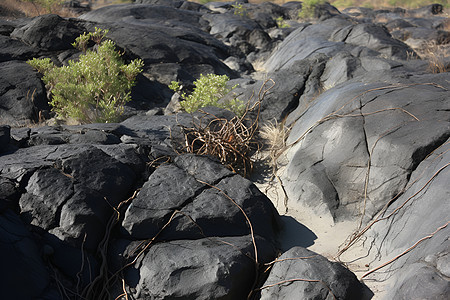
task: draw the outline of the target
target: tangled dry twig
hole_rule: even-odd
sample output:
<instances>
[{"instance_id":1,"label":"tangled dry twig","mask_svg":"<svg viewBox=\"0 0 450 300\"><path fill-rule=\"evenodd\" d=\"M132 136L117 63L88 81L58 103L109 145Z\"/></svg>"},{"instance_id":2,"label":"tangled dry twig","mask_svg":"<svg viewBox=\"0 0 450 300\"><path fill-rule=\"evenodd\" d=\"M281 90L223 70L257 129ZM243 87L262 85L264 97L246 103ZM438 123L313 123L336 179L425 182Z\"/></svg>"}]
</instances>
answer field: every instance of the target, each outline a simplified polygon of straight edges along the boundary
<instances>
[{"instance_id":1,"label":"tangled dry twig","mask_svg":"<svg viewBox=\"0 0 450 300\"><path fill-rule=\"evenodd\" d=\"M258 98L252 105L250 99L247 104L246 109L242 117L236 116L230 119L222 118L215 116L204 111L200 111L203 115L198 123L194 121L191 127L180 125L184 133L184 144L180 152L193 153L199 155L210 155L218 158L223 165L235 172L245 176L249 175L253 166L250 156L252 151L257 148L257 144L254 140L254 136L257 130L259 122L259 116L261 108L261 102L269 91L274 86L275 82L269 78L262 86L258 94ZM250 113L255 113L256 115L249 125L247 123ZM206 119L211 120L203 124L202 121ZM268 82L273 83L267 88Z\"/></svg>"}]
</instances>

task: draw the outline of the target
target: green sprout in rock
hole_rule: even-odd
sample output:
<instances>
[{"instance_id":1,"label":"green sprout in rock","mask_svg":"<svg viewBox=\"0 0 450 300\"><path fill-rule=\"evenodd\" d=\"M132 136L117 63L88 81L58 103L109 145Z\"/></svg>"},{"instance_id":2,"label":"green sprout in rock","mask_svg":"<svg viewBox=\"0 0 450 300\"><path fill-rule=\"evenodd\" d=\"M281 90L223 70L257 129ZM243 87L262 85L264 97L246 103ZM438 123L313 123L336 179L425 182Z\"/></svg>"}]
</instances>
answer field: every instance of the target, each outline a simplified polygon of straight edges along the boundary
<instances>
[{"instance_id":1,"label":"green sprout in rock","mask_svg":"<svg viewBox=\"0 0 450 300\"><path fill-rule=\"evenodd\" d=\"M194 88L192 93L188 94L184 92L181 92L181 88L179 82L173 81L168 87L181 95L182 100L180 103L182 109L189 113L194 112L203 107L212 106L220 107L234 112L236 115L241 116L244 112L246 106L241 100L234 98L224 103L219 103L219 100L235 88L238 86L236 85L230 88L227 87L227 82L230 80L228 76L222 75L209 74L207 75L200 75L200 78L194 81Z\"/></svg>"},{"instance_id":2,"label":"green sprout in rock","mask_svg":"<svg viewBox=\"0 0 450 300\"><path fill-rule=\"evenodd\" d=\"M302 19L310 19L314 17L316 8L318 5L322 5L326 3L326 1L324 0L304 0L302 3L302 7L298 14L298 17Z\"/></svg>"},{"instance_id":3,"label":"green sprout in rock","mask_svg":"<svg viewBox=\"0 0 450 300\"><path fill-rule=\"evenodd\" d=\"M280 28L289 28L290 26L284 19L282 16L280 16L275 19L275 20L277 24L277 27Z\"/></svg>"},{"instance_id":4,"label":"green sprout in rock","mask_svg":"<svg viewBox=\"0 0 450 300\"><path fill-rule=\"evenodd\" d=\"M247 16L247 11L245 7L244 7L242 3L240 3L236 2L236 3L232 5L232 6L234 10L234 14L240 16L240 17L244 17Z\"/></svg>"}]
</instances>

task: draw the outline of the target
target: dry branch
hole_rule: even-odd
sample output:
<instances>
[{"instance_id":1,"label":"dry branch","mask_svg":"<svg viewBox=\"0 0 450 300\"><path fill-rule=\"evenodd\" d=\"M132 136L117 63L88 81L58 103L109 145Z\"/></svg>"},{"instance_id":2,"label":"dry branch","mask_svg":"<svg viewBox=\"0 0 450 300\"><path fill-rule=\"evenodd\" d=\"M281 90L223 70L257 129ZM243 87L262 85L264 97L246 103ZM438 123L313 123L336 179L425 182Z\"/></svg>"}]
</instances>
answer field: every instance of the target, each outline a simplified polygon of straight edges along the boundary
<instances>
[{"instance_id":1,"label":"dry branch","mask_svg":"<svg viewBox=\"0 0 450 300\"><path fill-rule=\"evenodd\" d=\"M396 260L402 256L409 252L425 240L428 239L432 238L436 233L443 229L447 227L450 222L448 220L447 223L442 226L438 228L432 233L431 234L424 237L419 240L410 247L401 253L390 260L375 268L369 271L362 275L361 279L362 279L372 273L382 268Z\"/></svg>"},{"instance_id":2,"label":"dry branch","mask_svg":"<svg viewBox=\"0 0 450 300\"><path fill-rule=\"evenodd\" d=\"M245 177L249 175L253 168L253 164L250 156L253 149L257 148L257 144L254 140L254 136L258 128L261 102L267 93L276 84L271 80L267 80L262 86L259 92L257 101L251 106L251 98L247 104L246 109L242 117L236 116L230 119L220 118L201 110L200 111L203 115L197 123L194 119L191 127L180 125L184 134L184 144L179 152L193 153L199 155L210 155L218 158L222 164L234 172L239 173ZM252 120L250 125L246 124L250 113L256 113L256 117ZM204 119L209 119L213 118L205 124L201 124ZM266 88L266 86L269 81L273 83L270 87Z\"/></svg>"}]
</instances>

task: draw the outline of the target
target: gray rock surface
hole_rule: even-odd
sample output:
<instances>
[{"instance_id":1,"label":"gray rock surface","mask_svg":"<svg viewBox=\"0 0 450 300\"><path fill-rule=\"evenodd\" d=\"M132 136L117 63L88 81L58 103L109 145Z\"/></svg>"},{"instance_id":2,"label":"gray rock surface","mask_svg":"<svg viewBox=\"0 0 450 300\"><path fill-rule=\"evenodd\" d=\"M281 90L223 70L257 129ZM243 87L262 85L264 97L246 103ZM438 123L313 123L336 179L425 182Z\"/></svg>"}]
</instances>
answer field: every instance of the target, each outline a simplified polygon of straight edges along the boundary
<instances>
[{"instance_id":1,"label":"gray rock surface","mask_svg":"<svg viewBox=\"0 0 450 300\"><path fill-rule=\"evenodd\" d=\"M170 76L156 77L161 83L168 85L172 80L191 81L203 74L212 73L234 75L232 71L218 59L227 55L227 49L224 44L205 32L200 13L186 10L178 10L171 7L140 4L138 5L130 5L110 6L84 14L80 18L87 21L100 22L111 31L108 36L117 42L119 47L124 49L133 56L137 56L144 60L145 64L144 75L151 79L155 74L166 73L170 70Z\"/></svg>"},{"instance_id":2,"label":"gray rock surface","mask_svg":"<svg viewBox=\"0 0 450 300\"><path fill-rule=\"evenodd\" d=\"M416 77L416 84L393 85L381 84L365 85L357 82L339 86L324 93L315 100L307 110L295 123L287 142L291 147L288 153L289 163L285 173L282 177L283 183L293 208L298 204L313 208L318 213L328 215L336 219L353 217L358 210L370 219L387 201L401 191L408 181L411 173L426 156L448 138L449 132L448 114L445 112L448 101L448 93L444 87L427 83L438 82L446 74L427 77ZM424 103L430 105L426 111L422 109ZM362 211L359 203L364 203Z\"/></svg>"},{"instance_id":3,"label":"gray rock surface","mask_svg":"<svg viewBox=\"0 0 450 300\"><path fill-rule=\"evenodd\" d=\"M38 248L31 234L23 223L18 215L11 210L7 210L0 213L0 262L4 271L0 273L1 286L6 289L2 292L3 296L7 298L26 299L37 298L41 295L50 283L50 274L41 256Z\"/></svg>"},{"instance_id":4,"label":"gray rock surface","mask_svg":"<svg viewBox=\"0 0 450 300\"><path fill-rule=\"evenodd\" d=\"M7 150L10 142L11 137L10 136L10 130L11 130L10 126L6 125L2 125L4 126L0 126L0 153L1 153Z\"/></svg>"},{"instance_id":5,"label":"gray rock surface","mask_svg":"<svg viewBox=\"0 0 450 300\"><path fill-rule=\"evenodd\" d=\"M0 35L0 62L4 62L12 60L21 60L31 58L38 54L38 50L29 46L21 41L11 38L7 36Z\"/></svg>"},{"instance_id":6,"label":"gray rock surface","mask_svg":"<svg viewBox=\"0 0 450 300\"><path fill-rule=\"evenodd\" d=\"M262 288L260 299L362 299L362 287L356 276L347 269L338 263L329 261L325 257L301 247L293 247L278 258L275 262L269 275Z\"/></svg>"},{"instance_id":7,"label":"gray rock surface","mask_svg":"<svg viewBox=\"0 0 450 300\"><path fill-rule=\"evenodd\" d=\"M260 235L270 240L274 235L279 224L278 216L271 202L249 181L228 171L221 169L220 165L205 158L197 158L193 156L178 156L175 161L176 166L172 165L166 165L160 166L143 186L139 194L131 203L127 210L122 224L124 228L133 238L140 239L153 238L173 216L175 211L181 211L162 234L161 238L167 240L201 238L205 236L233 236L249 234L251 230L243 214L237 205L243 209L253 225L255 234Z\"/></svg>"},{"instance_id":8,"label":"gray rock surface","mask_svg":"<svg viewBox=\"0 0 450 300\"><path fill-rule=\"evenodd\" d=\"M388 293L374 296L385 299L445 298L449 292L448 233L448 145L450 134L449 73L429 74L428 62L413 53L426 43L448 46L448 20L438 4L416 10L352 8L340 12L329 4L320 6L310 24L298 19L301 2L279 4L241 2L246 14L238 16L232 2L210 2L205 5L179 0L140 0L133 4L106 6L73 19L49 15L0 22L0 253L7 272L0 275L3 297L13 299L116 298L121 294L138 299L245 299L250 293L254 298L361 299L362 286L350 270L297 246L281 256L268 275L266 263L272 261L286 245L312 247L323 242L321 234L287 215L282 218L291 225L288 243L276 244L281 219L270 200L254 184L220 165L214 158L184 154L186 128L198 124L207 125L215 116L230 120L235 114L218 108L204 108L209 113L162 115L173 94L166 85L178 79L187 91L193 88L193 80L206 73L226 74L241 86L232 91L243 101L254 100L267 78L276 82L261 101L260 124L274 120L290 128L287 151L280 158L281 170L273 179L284 188L288 213L293 211L335 226L350 223L370 224L384 208L384 219L378 221L363 237L370 246L367 257L347 265L358 274L401 255L390 264L363 277L377 280ZM144 70L131 93L133 100L125 106L122 123L44 126L39 122L52 116L40 75L24 62L33 57L50 57L58 66L81 55L71 44L82 31L92 31L96 27L106 29L126 61L143 58ZM282 17L291 28L277 28L277 17ZM256 238L257 261L251 234ZM425 237L405 255L400 254Z\"/></svg>"},{"instance_id":9,"label":"gray rock surface","mask_svg":"<svg viewBox=\"0 0 450 300\"><path fill-rule=\"evenodd\" d=\"M251 236L247 236L176 241L154 245L151 249L139 263L139 281L136 288L138 299L145 299L156 297L163 299L177 298L214 299L245 299L250 292L254 283L255 273L254 249ZM262 239L257 237L256 242L258 253L258 261L262 263L269 262L274 258L275 250L271 244Z\"/></svg>"},{"instance_id":10,"label":"gray rock surface","mask_svg":"<svg viewBox=\"0 0 450 300\"><path fill-rule=\"evenodd\" d=\"M444 144L431 153L426 159L421 162L411 175L410 182L406 190L395 202L390 205L384 214L386 220L381 220L372 227L368 235L374 239L377 246L378 254L370 264L375 267L396 257L411 247L411 251L406 253L382 269L366 277L368 281L374 278L384 281L388 292L385 299L393 298L406 299L418 299L422 298L433 299L446 299L450 288L448 280L449 268L448 250L450 245L448 238L450 231L448 224L448 216L450 209L448 199L450 192L448 188L449 164L449 139ZM415 243L428 236L414 247ZM396 272L400 267L402 272Z\"/></svg>"},{"instance_id":11,"label":"gray rock surface","mask_svg":"<svg viewBox=\"0 0 450 300\"><path fill-rule=\"evenodd\" d=\"M40 110L45 115L49 109L44 87L36 72L29 66L22 61L11 61L0 63L0 71L2 75L0 79L0 124L9 124L15 126L21 126L38 121Z\"/></svg>"},{"instance_id":12,"label":"gray rock surface","mask_svg":"<svg viewBox=\"0 0 450 300\"><path fill-rule=\"evenodd\" d=\"M79 21L69 20L64 19L57 15L51 14L47 14L35 18L25 26L17 28L11 33L11 37L20 40L26 44L41 50L50 50L50 51L71 49L73 48L72 44L79 35L83 33L84 28Z\"/></svg>"}]
</instances>

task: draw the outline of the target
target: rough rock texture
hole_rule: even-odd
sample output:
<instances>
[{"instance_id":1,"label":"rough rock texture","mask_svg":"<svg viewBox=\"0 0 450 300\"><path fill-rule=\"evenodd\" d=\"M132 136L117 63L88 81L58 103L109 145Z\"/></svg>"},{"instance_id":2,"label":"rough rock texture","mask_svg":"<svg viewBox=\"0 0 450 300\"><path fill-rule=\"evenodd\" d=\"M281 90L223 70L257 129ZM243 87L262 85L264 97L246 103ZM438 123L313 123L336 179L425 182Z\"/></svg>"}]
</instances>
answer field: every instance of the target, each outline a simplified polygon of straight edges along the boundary
<instances>
[{"instance_id":1,"label":"rough rock texture","mask_svg":"<svg viewBox=\"0 0 450 300\"><path fill-rule=\"evenodd\" d=\"M211 299L245 299L250 291L254 282L255 274L254 250L251 236L248 236L175 241L159 244L152 247L152 251L145 255L139 263L139 281L136 286L138 298L143 299L155 297L162 299L180 298ZM270 262L273 258L274 249L271 244L257 237L256 240L259 262Z\"/></svg>"},{"instance_id":2,"label":"rough rock texture","mask_svg":"<svg viewBox=\"0 0 450 300\"><path fill-rule=\"evenodd\" d=\"M0 79L0 123L5 124L10 124L16 126L24 125L33 121L36 122L39 120L39 110L42 114L46 114L49 109L45 94L45 89L36 72L29 66L22 61L9 61L0 64L0 71L3 75Z\"/></svg>"},{"instance_id":3,"label":"rough rock texture","mask_svg":"<svg viewBox=\"0 0 450 300\"><path fill-rule=\"evenodd\" d=\"M352 256L348 266L365 281L378 299L446 299L449 292L448 228L450 107L448 73L430 74L431 62L424 60L428 44L447 50L450 38L443 6L435 4L418 10L350 8L340 12L329 4L321 5L308 23L297 18L301 3L242 3L242 17L233 2L211 2L204 5L180 0L140 0L133 4L105 6L76 18L63 18L52 14L13 20L0 20L0 259L5 271L0 276L3 299L114 299L122 297L140 299L243 299L248 297L268 299L362 299L363 286L349 270L303 248L322 240L321 234L296 221L292 216L309 216L336 231L343 223L370 227L361 235L363 258ZM253 118L259 113L260 124L275 120L290 129L286 148L281 140L274 146L285 150L278 160L280 167L274 177L261 179L273 166L256 161L255 183L266 181L280 188L281 201L271 201L253 182L224 168L215 158L182 153L186 145L184 127L209 123L216 116L230 121L234 113L216 108L205 108L205 113L163 115L174 93L166 85L177 79L187 91L193 88L193 80L206 73L227 74L238 87L221 102L237 97L245 102L261 100L261 111L248 114ZM116 43L125 61L141 57L146 65L131 93L133 99L124 109L123 122L112 124L50 125L43 122L52 117L45 88L38 73L24 62L34 57L48 57L59 66L77 59L81 53L70 45L79 34L96 28L109 29L108 37ZM449 69L448 52L434 52L443 72ZM283 254L268 274L267 266L287 244L295 247ZM280 16L283 22L290 28L277 28ZM393 258L393 262L380 269L373 269ZM290 232L288 244L278 240ZM278 281L307 278L288 283L278 285ZM275 208L289 213L281 219ZM375 270L363 277L362 271Z\"/></svg>"},{"instance_id":4,"label":"rough rock texture","mask_svg":"<svg viewBox=\"0 0 450 300\"><path fill-rule=\"evenodd\" d=\"M172 216L175 210L180 210L179 214L161 236L165 240L193 238L200 238L204 236L236 236L250 233L245 217L238 207L242 208L253 225L255 233L270 240L273 236L278 226L277 214L270 201L249 181L228 171L224 170L213 162L201 158L180 156L176 158L175 165L165 165L158 168L144 185L136 198L132 201L125 214L123 225L125 229L133 238L140 239L153 238Z\"/></svg>"},{"instance_id":5,"label":"rough rock texture","mask_svg":"<svg viewBox=\"0 0 450 300\"><path fill-rule=\"evenodd\" d=\"M316 99L294 124L287 142L291 147L288 152L289 162L282 180L290 202L289 206L300 211L302 206L311 207L317 214L327 215L336 220L344 218L352 218L358 210L370 219L375 214L383 207L386 201L402 191L409 179L411 173L426 156L448 138L450 131L449 117L447 112L449 95L446 88L432 83L441 81L447 74L409 78L411 84L405 83L399 85L382 83L367 85L356 82L339 86L324 93ZM425 102L428 108L423 110Z\"/></svg>"},{"instance_id":6,"label":"rough rock texture","mask_svg":"<svg viewBox=\"0 0 450 300\"><path fill-rule=\"evenodd\" d=\"M449 165L450 158L449 151L449 139L444 144L431 153L417 168L411 175L410 182L405 193L398 198L386 211L384 215L393 215L388 220L382 220L372 228L369 234L375 239L379 254L371 264L375 266L390 260L404 252L426 236L430 238L420 243L408 253L384 268L382 273L376 273L368 275L368 279L374 278L385 281L387 293L386 298L411 299L445 299L449 293L450 287L448 280L449 270L449 260L448 256L450 227L448 225L448 215L449 209L448 198L450 194L448 187ZM401 268L402 272L395 272L396 268ZM412 230L405 230L405 228L415 228Z\"/></svg>"},{"instance_id":7,"label":"rough rock texture","mask_svg":"<svg viewBox=\"0 0 450 300\"><path fill-rule=\"evenodd\" d=\"M361 299L361 284L354 274L338 263L329 261L324 257L320 255L301 247L293 247L278 258L271 270L270 274L263 286L260 299L356 299ZM291 282L281 283L279 282L292 280Z\"/></svg>"},{"instance_id":8,"label":"rough rock texture","mask_svg":"<svg viewBox=\"0 0 450 300\"><path fill-rule=\"evenodd\" d=\"M10 298L30 299L43 293L50 280L50 275L39 253L39 249L33 239L30 233L17 214L10 210L6 210L1 212L0 219L0 251L1 257L0 261L4 270L8 270L8 272L1 272L0 278L2 287L6 287L3 293L3 297Z\"/></svg>"},{"instance_id":9,"label":"rough rock texture","mask_svg":"<svg viewBox=\"0 0 450 300\"><path fill-rule=\"evenodd\" d=\"M71 45L78 36L83 33L83 27L77 24L77 22L66 20L54 14L50 14L48 15L43 15L36 18L23 27L17 28L11 33L11 37L20 40L26 44L38 49L50 51L63 50L74 48Z\"/></svg>"}]
</instances>

